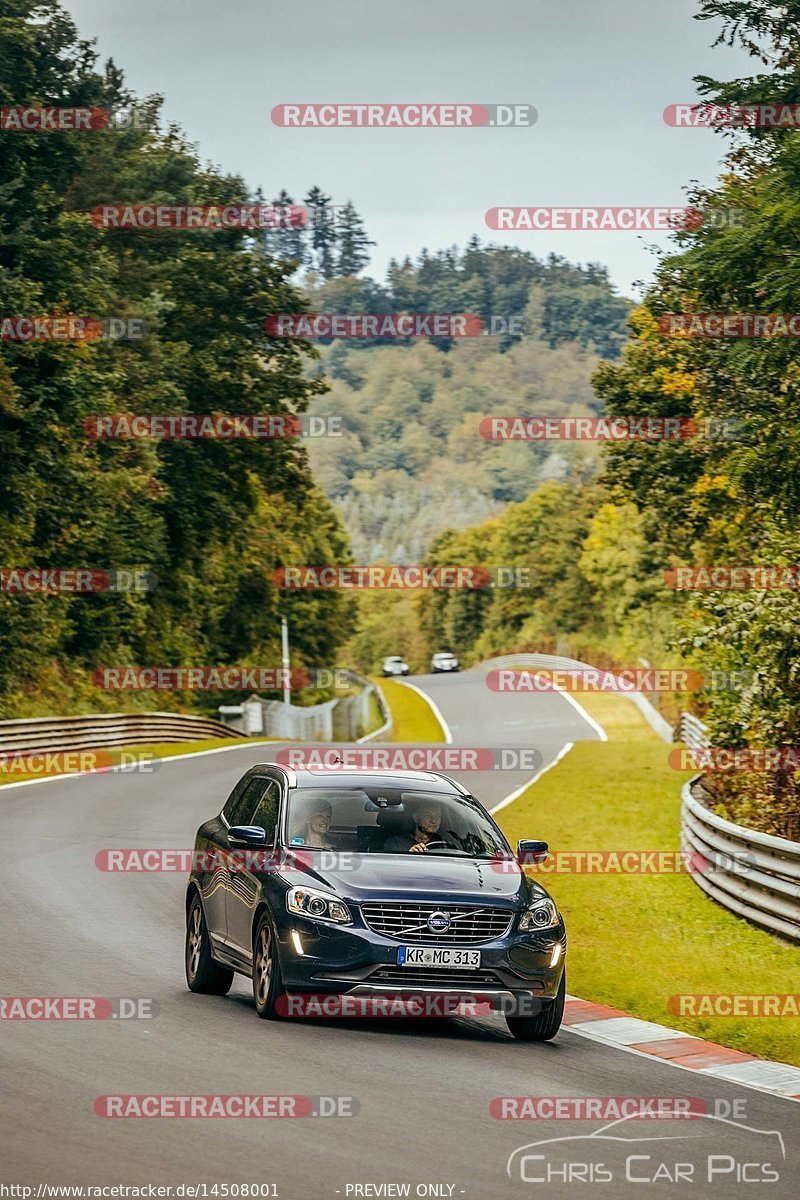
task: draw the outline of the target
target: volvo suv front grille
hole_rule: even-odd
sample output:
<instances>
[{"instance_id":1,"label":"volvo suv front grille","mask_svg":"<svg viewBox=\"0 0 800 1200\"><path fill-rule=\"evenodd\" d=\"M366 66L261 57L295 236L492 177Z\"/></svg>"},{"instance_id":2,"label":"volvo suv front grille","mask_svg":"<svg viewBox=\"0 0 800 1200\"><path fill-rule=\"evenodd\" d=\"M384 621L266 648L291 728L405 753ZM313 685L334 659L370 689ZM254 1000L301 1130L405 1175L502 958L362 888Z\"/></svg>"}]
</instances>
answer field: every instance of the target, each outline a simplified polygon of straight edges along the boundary
<instances>
[{"instance_id":1,"label":"volvo suv front grille","mask_svg":"<svg viewBox=\"0 0 800 1200\"><path fill-rule=\"evenodd\" d=\"M515 914L509 909L455 905L440 905L429 903L391 902L363 904L362 911L365 922L373 931L402 942L426 942L468 944L479 944L496 940L507 933Z\"/></svg>"}]
</instances>

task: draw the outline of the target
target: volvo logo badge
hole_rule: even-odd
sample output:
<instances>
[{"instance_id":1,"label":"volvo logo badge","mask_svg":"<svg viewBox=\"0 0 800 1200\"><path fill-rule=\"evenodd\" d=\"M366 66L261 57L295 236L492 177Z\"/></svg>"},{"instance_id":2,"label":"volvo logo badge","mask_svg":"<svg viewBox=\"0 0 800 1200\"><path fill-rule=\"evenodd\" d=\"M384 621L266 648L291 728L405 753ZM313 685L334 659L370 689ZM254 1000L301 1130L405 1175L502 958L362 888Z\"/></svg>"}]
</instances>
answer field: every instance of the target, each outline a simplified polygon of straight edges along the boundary
<instances>
[{"instance_id":1,"label":"volvo logo badge","mask_svg":"<svg viewBox=\"0 0 800 1200\"><path fill-rule=\"evenodd\" d=\"M438 932L443 932L449 929L451 924L451 920L450 915L442 911L436 911L431 913L427 920L428 927L431 931Z\"/></svg>"}]
</instances>

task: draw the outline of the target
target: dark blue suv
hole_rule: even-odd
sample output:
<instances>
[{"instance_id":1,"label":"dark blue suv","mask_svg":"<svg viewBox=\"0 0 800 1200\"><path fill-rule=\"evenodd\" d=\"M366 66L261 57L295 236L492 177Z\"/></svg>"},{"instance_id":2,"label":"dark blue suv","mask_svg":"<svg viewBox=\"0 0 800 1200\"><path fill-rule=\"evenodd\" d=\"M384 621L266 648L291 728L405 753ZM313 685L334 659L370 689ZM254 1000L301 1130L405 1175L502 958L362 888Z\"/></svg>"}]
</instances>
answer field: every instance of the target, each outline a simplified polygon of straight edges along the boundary
<instances>
[{"instance_id":1,"label":"dark blue suv","mask_svg":"<svg viewBox=\"0 0 800 1200\"><path fill-rule=\"evenodd\" d=\"M457 782L437 773L396 771L296 770L270 763L252 767L236 785L219 815L199 827L186 898L186 976L192 992L226 995L236 972L251 976L257 1014L268 1019L286 1015L288 997L295 993L370 996L479 996L504 1013L511 1032L520 1039L542 1041L552 1038L560 1027L564 1007L566 935L562 918L549 894L521 870L520 862L541 861L548 851L545 842L519 842L516 855L481 803Z\"/></svg>"}]
</instances>

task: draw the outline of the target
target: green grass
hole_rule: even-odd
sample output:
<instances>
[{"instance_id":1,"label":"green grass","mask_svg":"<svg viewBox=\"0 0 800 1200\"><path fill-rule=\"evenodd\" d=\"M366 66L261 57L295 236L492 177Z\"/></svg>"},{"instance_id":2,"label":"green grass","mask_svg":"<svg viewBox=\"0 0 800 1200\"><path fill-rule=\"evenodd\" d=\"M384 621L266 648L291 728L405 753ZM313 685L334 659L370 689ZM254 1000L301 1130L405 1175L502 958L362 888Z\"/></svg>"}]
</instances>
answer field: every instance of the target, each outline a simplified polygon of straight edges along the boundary
<instances>
[{"instance_id":1,"label":"green grass","mask_svg":"<svg viewBox=\"0 0 800 1200\"><path fill-rule=\"evenodd\" d=\"M428 704L418 693L396 681L388 679L374 679L381 688L392 713L393 727L388 740L403 743L443 743L445 739L441 725Z\"/></svg>"},{"instance_id":2,"label":"green grass","mask_svg":"<svg viewBox=\"0 0 800 1200\"><path fill-rule=\"evenodd\" d=\"M154 743L116 747L99 747L94 751L86 751L87 754L96 753L100 755L99 764L107 764L106 754L113 756L114 763L123 754L143 754L151 757L164 758L221 747L247 743L253 740L244 736L235 738L213 738L187 742L165 743ZM65 773L61 771L48 770L40 772L0 772L0 785L44 778ZM271 741L276 739L263 739Z\"/></svg>"},{"instance_id":3,"label":"green grass","mask_svg":"<svg viewBox=\"0 0 800 1200\"><path fill-rule=\"evenodd\" d=\"M706 897L688 875L540 874L540 878L564 912L569 934L569 990L585 999L608 1004L638 1016L763 1057L800 1065L800 1018L686 1017L668 1011L668 997L684 993L785 994L800 991L800 950L734 916ZM580 701L608 732L609 742L577 743L564 759L497 817L512 844L524 837L547 839L552 850L679 850L680 786L691 772L679 773L666 763L670 747L657 738L629 700L609 695L588 695Z\"/></svg>"}]
</instances>

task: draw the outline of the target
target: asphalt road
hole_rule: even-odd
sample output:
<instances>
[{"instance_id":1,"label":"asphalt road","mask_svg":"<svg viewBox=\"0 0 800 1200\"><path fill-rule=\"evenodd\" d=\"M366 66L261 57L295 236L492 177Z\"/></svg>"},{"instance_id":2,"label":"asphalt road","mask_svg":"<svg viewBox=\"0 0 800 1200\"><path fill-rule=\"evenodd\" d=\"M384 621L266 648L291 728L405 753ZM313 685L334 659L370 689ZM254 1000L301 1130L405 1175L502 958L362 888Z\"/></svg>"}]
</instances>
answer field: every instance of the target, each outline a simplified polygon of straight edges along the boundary
<instances>
[{"instance_id":1,"label":"asphalt road","mask_svg":"<svg viewBox=\"0 0 800 1200\"><path fill-rule=\"evenodd\" d=\"M410 1185L409 1193L491 1200L532 1195L575 1196L591 1181L606 1195L635 1194L647 1184L625 1182L625 1158L638 1154L632 1173L644 1179L662 1171L653 1195L737 1197L753 1190L755 1177L769 1161L780 1179L761 1185L771 1197L796 1195L798 1110L793 1103L680 1070L563 1031L554 1043L540 1046L514 1042L500 1017L432 1023L391 1021L258 1022L247 981L239 977L225 999L191 995L183 978L183 873L109 874L96 869L96 852L113 847L190 847L196 826L219 808L239 773L267 754L247 745L221 753L165 761L154 775L107 774L4 790L0 798L4 932L0 965L2 996L104 996L154 999L158 1013L150 1020L0 1022L2 1065L0 1183L37 1185L274 1184L281 1200L324 1200L328 1197L399 1195L385 1185ZM568 741L599 736L560 695L500 696L487 692L481 676L468 673L412 680L436 701L458 745L538 748L546 765ZM637 1122L614 1133L640 1142L584 1140L599 1127L593 1122L498 1121L488 1114L493 1096L684 1096L746 1102L746 1126L783 1134L785 1161L774 1136L714 1122ZM184 1094L241 1093L355 1097L360 1109L355 1117L284 1119L104 1119L94 1114L94 1100L103 1094ZM491 807L524 782L525 772L492 771L467 782ZM549 1184L523 1181L518 1155L508 1176L507 1160L517 1148L537 1140L568 1137L580 1140L531 1150L521 1169L527 1179L555 1171ZM730 1157L716 1165L726 1173L706 1183L708 1154ZM676 1175L675 1163L684 1163L683 1183L664 1179Z\"/></svg>"}]
</instances>

